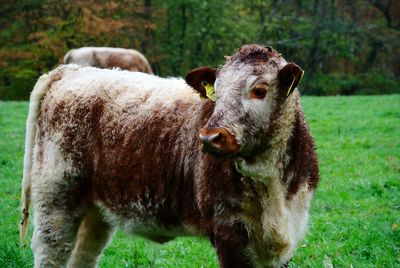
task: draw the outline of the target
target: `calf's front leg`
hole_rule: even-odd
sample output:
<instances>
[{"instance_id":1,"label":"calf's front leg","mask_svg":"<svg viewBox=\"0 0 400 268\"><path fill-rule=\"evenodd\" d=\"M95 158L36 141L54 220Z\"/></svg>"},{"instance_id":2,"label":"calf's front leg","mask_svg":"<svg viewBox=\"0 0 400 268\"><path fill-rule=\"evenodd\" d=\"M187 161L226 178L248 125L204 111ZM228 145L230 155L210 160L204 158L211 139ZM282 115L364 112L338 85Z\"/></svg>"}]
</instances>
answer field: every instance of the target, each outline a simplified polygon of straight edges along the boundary
<instances>
[{"instance_id":1,"label":"calf's front leg","mask_svg":"<svg viewBox=\"0 0 400 268\"><path fill-rule=\"evenodd\" d=\"M248 242L248 238L247 233L243 225L236 223L232 225L218 225L214 227L214 231L211 238L212 243L216 251L218 258L219 264L221 268L249 268L253 267L249 254L247 250Z\"/></svg>"}]
</instances>

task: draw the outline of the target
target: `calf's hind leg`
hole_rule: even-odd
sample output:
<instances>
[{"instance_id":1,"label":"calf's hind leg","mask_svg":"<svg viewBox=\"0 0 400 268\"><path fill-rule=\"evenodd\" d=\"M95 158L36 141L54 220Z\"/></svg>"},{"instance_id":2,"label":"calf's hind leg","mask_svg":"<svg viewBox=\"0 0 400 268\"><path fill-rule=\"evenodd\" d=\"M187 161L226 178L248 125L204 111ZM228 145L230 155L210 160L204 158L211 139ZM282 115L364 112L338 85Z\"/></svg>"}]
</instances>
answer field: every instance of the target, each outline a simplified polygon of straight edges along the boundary
<instances>
[{"instance_id":1,"label":"calf's hind leg","mask_svg":"<svg viewBox=\"0 0 400 268\"><path fill-rule=\"evenodd\" d=\"M97 208L91 208L86 212L82 221L80 225L76 239L76 243L71 257L68 264L68 267L80 267L84 268L89 267L96 267L97 265L103 250L110 240L115 230L107 223L104 220Z\"/></svg>"},{"instance_id":2,"label":"calf's hind leg","mask_svg":"<svg viewBox=\"0 0 400 268\"><path fill-rule=\"evenodd\" d=\"M54 191L56 182L50 188L49 185L33 186L34 208L34 232L32 242L32 248L34 253L35 267L65 267L75 243L75 239L81 217L77 207L71 206L73 201L68 197L68 192Z\"/></svg>"},{"instance_id":3,"label":"calf's hind leg","mask_svg":"<svg viewBox=\"0 0 400 268\"><path fill-rule=\"evenodd\" d=\"M85 177L80 175L64 157L53 143L46 141L42 143L44 148L43 155L35 154L32 169L31 186L33 210L34 214L34 232L32 242L32 247L35 261L35 267L65 267L74 247L76 235L85 209L89 187L88 181Z\"/></svg>"}]
</instances>

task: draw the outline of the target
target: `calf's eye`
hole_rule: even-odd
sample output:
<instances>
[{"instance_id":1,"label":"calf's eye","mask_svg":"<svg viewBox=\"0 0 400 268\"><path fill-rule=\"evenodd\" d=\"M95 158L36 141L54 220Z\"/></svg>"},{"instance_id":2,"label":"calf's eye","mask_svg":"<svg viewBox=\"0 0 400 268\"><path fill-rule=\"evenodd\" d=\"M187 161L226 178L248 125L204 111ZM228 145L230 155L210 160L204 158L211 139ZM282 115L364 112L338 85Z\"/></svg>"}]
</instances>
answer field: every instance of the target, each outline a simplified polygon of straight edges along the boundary
<instances>
[{"instance_id":1,"label":"calf's eye","mask_svg":"<svg viewBox=\"0 0 400 268\"><path fill-rule=\"evenodd\" d=\"M250 91L249 98L252 99L264 99L267 93L267 90L263 87L256 86Z\"/></svg>"}]
</instances>

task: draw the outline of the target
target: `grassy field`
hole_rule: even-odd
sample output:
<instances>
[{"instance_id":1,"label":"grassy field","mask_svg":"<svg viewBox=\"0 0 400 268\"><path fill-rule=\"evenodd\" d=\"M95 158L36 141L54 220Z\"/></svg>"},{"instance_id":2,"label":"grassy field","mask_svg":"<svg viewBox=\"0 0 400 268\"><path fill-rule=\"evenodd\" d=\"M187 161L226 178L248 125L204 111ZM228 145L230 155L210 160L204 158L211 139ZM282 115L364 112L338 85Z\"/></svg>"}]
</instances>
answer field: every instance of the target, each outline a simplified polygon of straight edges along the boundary
<instances>
[{"instance_id":1,"label":"grassy field","mask_svg":"<svg viewBox=\"0 0 400 268\"><path fill-rule=\"evenodd\" d=\"M316 141L321 169L321 182L313 201L308 235L297 251L290 267L344 267L400 267L400 94L391 96L365 97L303 97L306 114ZM24 127L28 106L27 102L0 102L0 267L31 267L33 260L30 247L19 249L18 244L19 200L22 171L24 140ZM101 267L217 267L216 257L208 241L195 238L179 238L163 245L159 245L139 238L130 237L119 232L106 250L101 262Z\"/></svg>"}]
</instances>

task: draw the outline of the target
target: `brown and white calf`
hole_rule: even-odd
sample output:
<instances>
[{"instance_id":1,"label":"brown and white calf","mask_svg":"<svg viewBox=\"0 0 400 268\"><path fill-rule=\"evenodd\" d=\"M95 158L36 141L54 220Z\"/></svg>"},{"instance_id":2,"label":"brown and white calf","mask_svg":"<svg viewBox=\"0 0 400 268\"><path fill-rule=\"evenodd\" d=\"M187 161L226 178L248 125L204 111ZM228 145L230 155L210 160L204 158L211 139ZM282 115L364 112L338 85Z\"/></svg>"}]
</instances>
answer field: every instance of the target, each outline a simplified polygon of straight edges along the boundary
<instances>
[{"instance_id":1,"label":"brown and white calf","mask_svg":"<svg viewBox=\"0 0 400 268\"><path fill-rule=\"evenodd\" d=\"M153 74L152 68L150 66L145 56L138 51L133 49L118 48L106 47L81 47L83 48L74 49L70 50L64 57L64 64L69 64L73 63L82 66L90 66L107 69L118 67L124 70L132 71L136 71L146 73Z\"/></svg>"},{"instance_id":2,"label":"brown and white calf","mask_svg":"<svg viewBox=\"0 0 400 268\"><path fill-rule=\"evenodd\" d=\"M32 199L34 214L34 232L32 242L36 267L95 267L103 250L117 227L161 243L180 235L194 235L208 237L216 250L220 267L278 267L287 264L306 230L310 201L319 178L317 161L313 141L305 121L296 86L303 71L296 65L286 62L282 56L268 46L244 45L218 70L206 67L194 70L184 80L173 78L166 79L141 73L64 65L40 78L31 95L27 129L22 203L24 215L21 227L22 239L26 232L30 199ZM214 84L217 96L216 102L202 99L189 85L204 96L207 84Z\"/></svg>"}]
</instances>

